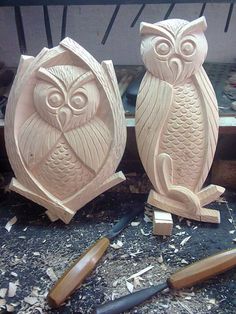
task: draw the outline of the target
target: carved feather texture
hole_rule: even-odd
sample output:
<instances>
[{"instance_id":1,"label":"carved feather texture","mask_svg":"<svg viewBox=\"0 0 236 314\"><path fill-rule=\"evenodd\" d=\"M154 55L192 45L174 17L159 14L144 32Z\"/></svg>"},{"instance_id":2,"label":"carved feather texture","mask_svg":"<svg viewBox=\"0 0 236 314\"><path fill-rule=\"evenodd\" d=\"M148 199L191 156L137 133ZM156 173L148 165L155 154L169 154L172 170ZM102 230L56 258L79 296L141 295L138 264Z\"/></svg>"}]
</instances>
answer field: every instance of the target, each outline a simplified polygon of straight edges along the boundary
<instances>
[{"instance_id":1,"label":"carved feather texture","mask_svg":"<svg viewBox=\"0 0 236 314\"><path fill-rule=\"evenodd\" d=\"M169 112L172 101L172 87L167 83L153 76L148 72L146 72L140 87L139 93L137 98L136 111L136 135L139 153L145 169L152 183L157 190L160 185L156 171L155 160L158 153L159 140L161 135L162 129Z\"/></svg>"},{"instance_id":2,"label":"carved feather texture","mask_svg":"<svg viewBox=\"0 0 236 314\"><path fill-rule=\"evenodd\" d=\"M31 169L35 167L39 163L40 163L43 158L45 158L50 151L57 142L61 135L61 132L47 123L42 120L38 113L34 113L30 118L28 118L22 127L19 134L19 146L24 160L27 166Z\"/></svg>"},{"instance_id":3,"label":"carved feather texture","mask_svg":"<svg viewBox=\"0 0 236 314\"><path fill-rule=\"evenodd\" d=\"M201 96L202 101L202 105L204 112L204 117L206 129L207 141L207 148L205 151L205 161L197 187L197 190L200 190L207 176L212 164L216 148L218 138L219 120L218 109L216 97L211 83L203 67L201 67L199 71L195 74L195 79L202 97Z\"/></svg>"},{"instance_id":4,"label":"carved feather texture","mask_svg":"<svg viewBox=\"0 0 236 314\"><path fill-rule=\"evenodd\" d=\"M70 145L74 149L75 153L83 163L86 166L90 169L95 173L97 173L101 167L104 162L109 150L111 142L111 138L110 133L108 129L104 123L98 118L95 118L83 126L65 133L65 137Z\"/></svg>"}]
</instances>

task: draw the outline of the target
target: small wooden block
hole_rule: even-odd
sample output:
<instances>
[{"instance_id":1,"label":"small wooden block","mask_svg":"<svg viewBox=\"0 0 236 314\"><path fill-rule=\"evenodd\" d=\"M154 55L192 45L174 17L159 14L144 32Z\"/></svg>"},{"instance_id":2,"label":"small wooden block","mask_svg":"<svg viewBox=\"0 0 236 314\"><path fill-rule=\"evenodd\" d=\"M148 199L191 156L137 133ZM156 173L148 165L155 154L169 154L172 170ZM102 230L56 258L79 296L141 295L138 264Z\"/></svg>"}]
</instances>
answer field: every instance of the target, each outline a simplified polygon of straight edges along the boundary
<instances>
[{"instance_id":1,"label":"small wooden block","mask_svg":"<svg viewBox=\"0 0 236 314\"><path fill-rule=\"evenodd\" d=\"M153 234L158 235L171 235L173 227L173 224L172 215L169 213L157 210L154 210L153 215Z\"/></svg>"}]
</instances>

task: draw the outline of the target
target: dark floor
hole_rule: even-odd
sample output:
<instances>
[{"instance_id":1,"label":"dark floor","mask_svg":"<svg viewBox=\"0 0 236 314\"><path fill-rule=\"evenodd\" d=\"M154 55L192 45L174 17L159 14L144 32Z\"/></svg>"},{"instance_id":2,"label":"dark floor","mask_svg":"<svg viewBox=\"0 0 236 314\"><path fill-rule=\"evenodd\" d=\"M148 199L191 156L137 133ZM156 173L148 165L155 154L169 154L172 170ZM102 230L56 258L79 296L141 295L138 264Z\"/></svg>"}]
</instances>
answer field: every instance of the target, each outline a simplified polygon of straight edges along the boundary
<instances>
[{"instance_id":1,"label":"dark floor","mask_svg":"<svg viewBox=\"0 0 236 314\"><path fill-rule=\"evenodd\" d=\"M16 313L93 313L94 305L128 293L126 278L150 265L155 266L142 276L141 287L146 287L165 280L172 273L179 268L212 254L226 249L235 248L236 228L236 193L228 191L224 197L228 202L216 202L208 207L220 209L222 221L220 225L214 225L203 223L191 222L174 217L175 221L173 236L165 238L151 235L152 224L144 220L142 214L134 220L141 223L136 226L129 225L114 241L120 240L123 245L119 250L110 247L97 268L81 287L64 306L57 310L50 309L46 301L46 295L53 282L46 273L49 268L59 277L72 261L77 257L90 245L109 230L114 222L126 212L138 207L143 207L147 194L139 194L112 192L107 192L89 204L77 214L69 225L65 225L61 222L51 223L46 216L42 208L12 192L8 193L2 191L0 197L0 293L2 288L8 288L10 282L18 284L15 297L5 297L9 311L14 309L8 305L12 304ZM236 274L234 269L217 277L190 289L179 291L171 291L163 293L128 313L224 313L236 313ZM17 216L17 221L9 233L4 227L13 216ZM181 240L191 236L185 245L181 246ZM0 304L4 304L4 297L0 298ZM2 313L6 313L6 307L2 306ZM159 258L162 254L163 262Z\"/></svg>"}]
</instances>

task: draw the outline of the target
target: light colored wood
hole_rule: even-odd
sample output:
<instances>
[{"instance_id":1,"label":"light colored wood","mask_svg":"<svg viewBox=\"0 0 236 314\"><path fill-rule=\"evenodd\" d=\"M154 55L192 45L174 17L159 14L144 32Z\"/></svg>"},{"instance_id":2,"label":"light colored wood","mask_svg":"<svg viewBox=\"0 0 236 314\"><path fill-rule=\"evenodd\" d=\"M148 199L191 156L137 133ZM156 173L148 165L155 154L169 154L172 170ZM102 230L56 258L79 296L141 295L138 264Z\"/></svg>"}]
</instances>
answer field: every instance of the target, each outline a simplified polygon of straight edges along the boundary
<instances>
[{"instance_id":1,"label":"light colored wood","mask_svg":"<svg viewBox=\"0 0 236 314\"><path fill-rule=\"evenodd\" d=\"M45 48L35 57L22 56L16 76L9 97L5 121L5 139L8 156L16 177L12 180L11 189L38 203L48 209L47 213L50 219L54 221L59 218L68 224L76 211L105 190L119 183L125 179L122 173L114 174L124 151L126 140L126 129L124 112L112 61L104 61L100 64L84 49L73 40L66 38L56 47L50 50Z\"/></svg>"},{"instance_id":2,"label":"light colored wood","mask_svg":"<svg viewBox=\"0 0 236 314\"><path fill-rule=\"evenodd\" d=\"M147 71L142 81L137 98L136 113L136 135L139 153L144 167L157 194L151 193L148 200L153 204L159 204L159 208L187 218L212 222L219 222L219 215L214 211L202 208L200 194L204 199L204 205L218 197L225 190L221 188L207 188L207 198L202 196L206 194L200 191L209 171L214 157L218 134L218 109L217 102L213 88L202 66L207 52L207 43L204 33L206 26L205 17L189 22L177 19L166 20L155 24L141 23L141 33L142 37L141 54Z\"/></svg>"},{"instance_id":3,"label":"light colored wood","mask_svg":"<svg viewBox=\"0 0 236 314\"><path fill-rule=\"evenodd\" d=\"M204 208L200 208L200 212L196 213L195 214L193 210L189 210L189 207L182 202L173 199L161 194L156 193L154 190L151 190L149 194L147 202L151 205L162 210L164 210L173 214L184 217L189 219L193 219L199 221L215 223L220 223L220 215L219 211L211 209Z\"/></svg>"},{"instance_id":4,"label":"light colored wood","mask_svg":"<svg viewBox=\"0 0 236 314\"><path fill-rule=\"evenodd\" d=\"M173 221L172 216L170 213L161 211L159 210L154 210L153 215L153 234L156 235L171 235L173 227Z\"/></svg>"},{"instance_id":5,"label":"light colored wood","mask_svg":"<svg viewBox=\"0 0 236 314\"><path fill-rule=\"evenodd\" d=\"M185 288L190 287L205 280L209 278L217 275L235 267L236 265L236 249L231 249L214 255L194 263L178 271L172 275L167 279L168 285L172 288L177 289L181 289Z\"/></svg>"}]
</instances>

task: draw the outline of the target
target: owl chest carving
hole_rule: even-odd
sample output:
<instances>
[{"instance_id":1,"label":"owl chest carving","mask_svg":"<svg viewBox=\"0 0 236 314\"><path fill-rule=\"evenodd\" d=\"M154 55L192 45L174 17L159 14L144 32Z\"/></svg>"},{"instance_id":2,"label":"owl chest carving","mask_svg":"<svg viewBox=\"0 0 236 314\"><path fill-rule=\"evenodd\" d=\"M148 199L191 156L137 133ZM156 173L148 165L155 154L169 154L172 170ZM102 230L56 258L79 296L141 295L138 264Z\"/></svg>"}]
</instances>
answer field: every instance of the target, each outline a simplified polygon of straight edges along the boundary
<instances>
[{"instance_id":1,"label":"owl chest carving","mask_svg":"<svg viewBox=\"0 0 236 314\"><path fill-rule=\"evenodd\" d=\"M202 168L204 159L205 135L206 130L205 129L203 111L198 92L192 81L190 79L186 84L173 87L173 100L164 126L160 138L160 144L159 153L167 153L173 160L174 169L173 170L175 174L174 180L174 184L181 184L181 185L194 190L199 179L199 174Z\"/></svg>"},{"instance_id":2,"label":"owl chest carving","mask_svg":"<svg viewBox=\"0 0 236 314\"><path fill-rule=\"evenodd\" d=\"M39 182L44 186L48 186L48 191L57 197L58 199L62 200L72 195L79 189L81 189L89 183L95 175L80 161L71 148L64 137L62 137L55 146L53 150L43 162L35 169L32 172Z\"/></svg>"}]
</instances>

